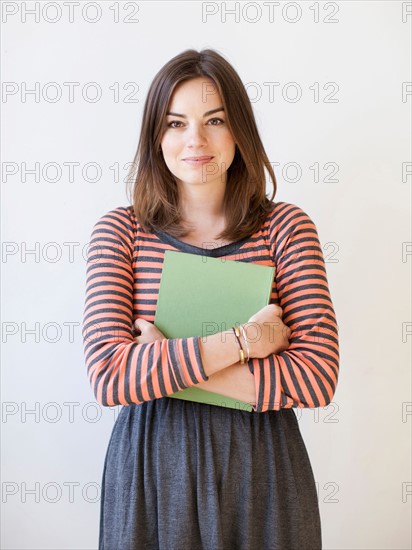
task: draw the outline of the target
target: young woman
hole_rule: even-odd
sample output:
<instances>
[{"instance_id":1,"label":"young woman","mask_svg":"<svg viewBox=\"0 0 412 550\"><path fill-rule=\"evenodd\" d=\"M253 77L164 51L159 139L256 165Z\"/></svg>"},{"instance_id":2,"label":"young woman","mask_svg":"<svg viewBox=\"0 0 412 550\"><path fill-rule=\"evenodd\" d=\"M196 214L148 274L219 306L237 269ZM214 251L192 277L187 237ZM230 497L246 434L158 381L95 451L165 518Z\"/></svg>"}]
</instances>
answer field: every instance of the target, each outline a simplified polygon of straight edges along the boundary
<instances>
[{"instance_id":1,"label":"young woman","mask_svg":"<svg viewBox=\"0 0 412 550\"><path fill-rule=\"evenodd\" d=\"M285 202L272 202L276 191L275 176L261 142L248 96L234 68L215 50L188 50L170 60L155 76L145 102L140 138L134 162L136 169L130 206L117 206L98 220L92 231L89 248L83 329L85 360L89 379L97 401L104 406L124 405L114 425L105 460L102 484L99 550L282 550L321 549L321 528L315 480L293 407L325 407L333 398L338 378L339 358L337 324L326 275L325 264L315 224L299 206ZM251 317L237 336L232 329L211 336L168 339L153 325L164 254L167 249L276 267L270 303ZM253 404L253 412L169 398L171 394L192 385ZM265 168L272 179L273 191L270 200L266 195ZM248 327L260 328L260 338L248 339ZM249 356L246 364L241 363L241 350Z\"/></svg>"}]
</instances>

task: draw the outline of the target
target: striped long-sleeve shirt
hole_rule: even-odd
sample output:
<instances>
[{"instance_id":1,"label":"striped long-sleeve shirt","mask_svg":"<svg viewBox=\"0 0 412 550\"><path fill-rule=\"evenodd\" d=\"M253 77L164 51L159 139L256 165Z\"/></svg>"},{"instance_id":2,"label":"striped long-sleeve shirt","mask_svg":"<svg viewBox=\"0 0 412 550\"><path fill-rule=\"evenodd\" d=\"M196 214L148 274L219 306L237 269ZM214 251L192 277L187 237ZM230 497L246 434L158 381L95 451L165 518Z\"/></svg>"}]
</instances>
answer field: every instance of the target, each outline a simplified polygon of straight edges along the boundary
<instances>
[{"instance_id":1,"label":"striped long-sleeve shirt","mask_svg":"<svg viewBox=\"0 0 412 550\"><path fill-rule=\"evenodd\" d=\"M137 316L153 323L165 250L191 251L202 254L202 249L188 245L162 231L145 232L136 219L132 207L117 207L101 217L93 228L87 255L86 290L83 323L84 354L88 377L97 401L105 406L138 404L166 396L209 379L203 368L200 352L200 337L168 339L139 344L133 339L133 325ZM276 267L270 302L282 306L283 322L292 330L287 351L260 359L249 359L249 366L255 380L256 398L255 413L294 407L322 407L331 402L337 385L339 365L339 352L337 323L329 291L324 259L315 224L303 210L294 204L278 202L259 230L250 237L206 252L212 256Z\"/></svg>"}]
</instances>

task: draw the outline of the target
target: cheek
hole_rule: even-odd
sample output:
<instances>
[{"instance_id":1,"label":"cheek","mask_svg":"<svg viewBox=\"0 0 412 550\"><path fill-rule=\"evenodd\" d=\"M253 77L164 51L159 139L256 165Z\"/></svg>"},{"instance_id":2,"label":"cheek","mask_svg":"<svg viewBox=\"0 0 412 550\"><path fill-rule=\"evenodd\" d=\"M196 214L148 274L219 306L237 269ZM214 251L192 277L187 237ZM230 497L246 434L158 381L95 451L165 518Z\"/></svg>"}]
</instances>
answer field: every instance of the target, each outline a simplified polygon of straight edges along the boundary
<instances>
[{"instance_id":1,"label":"cheek","mask_svg":"<svg viewBox=\"0 0 412 550\"><path fill-rule=\"evenodd\" d=\"M161 146L164 156L172 156L178 153L179 149L179 144L176 139L171 139L167 137L164 137L161 143Z\"/></svg>"},{"instance_id":2,"label":"cheek","mask_svg":"<svg viewBox=\"0 0 412 550\"><path fill-rule=\"evenodd\" d=\"M228 156L233 157L235 153L235 144L232 138L230 137L226 139L225 138L224 144L223 142L222 149L226 152L226 156Z\"/></svg>"},{"instance_id":3,"label":"cheek","mask_svg":"<svg viewBox=\"0 0 412 550\"><path fill-rule=\"evenodd\" d=\"M229 133L227 133L221 136L221 142L225 149L229 151L233 149L234 150L235 149L235 145L234 140L231 134Z\"/></svg>"}]
</instances>

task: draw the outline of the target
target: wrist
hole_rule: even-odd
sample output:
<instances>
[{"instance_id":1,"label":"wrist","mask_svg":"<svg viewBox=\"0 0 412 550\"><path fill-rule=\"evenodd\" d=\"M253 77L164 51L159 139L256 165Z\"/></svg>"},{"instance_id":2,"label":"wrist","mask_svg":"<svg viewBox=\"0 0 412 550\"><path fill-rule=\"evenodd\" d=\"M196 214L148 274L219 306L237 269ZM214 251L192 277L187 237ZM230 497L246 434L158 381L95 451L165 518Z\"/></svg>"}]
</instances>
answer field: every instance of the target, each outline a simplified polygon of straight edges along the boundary
<instances>
[{"instance_id":1,"label":"wrist","mask_svg":"<svg viewBox=\"0 0 412 550\"><path fill-rule=\"evenodd\" d=\"M237 340L236 336L232 328L228 330L227 330L222 333L223 337L223 341L227 344L226 345L230 344L230 348L232 353L232 365L239 362L240 358L239 349L239 344Z\"/></svg>"},{"instance_id":2,"label":"wrist","mask_svg":"<svg viewBox=\"0 0 412 550\"><path fill-rule=\"evenodd\" d=\"M241 365L245 364L249 361L250 357L250 352L247 338L244 329L242 325L236 325L232 327L232 328L237 340L239 351L239 361Z\"/></svg>"},{"instance_id":3,"label":"wrist","mask_svg":"<svg viewBox=\"0 0 412 550\"><path fill-rule=\"evenodd\" d=\"M241 330L243 341L246 340L245 345L247 347L249 355L249 359L255 358L255 349L254 342L256 342L256 332L259 324L253 321L249 321L251 322L243 323L242 326L243 330Z\"/></svg>"},{"instance_id":4,"label":"wrist","mask_svg":"<svg viewBox=\"0 0 412 550\"><path fill-rule=\"evenodd\" d=\"M240 330L242 337L242 342L246 349L246 355L245 362L248 362L251 356L250 355L250 350L249 341L247 337L246 330L244 326L245 325L240 325Z\"/></svg>"}]
</instances>

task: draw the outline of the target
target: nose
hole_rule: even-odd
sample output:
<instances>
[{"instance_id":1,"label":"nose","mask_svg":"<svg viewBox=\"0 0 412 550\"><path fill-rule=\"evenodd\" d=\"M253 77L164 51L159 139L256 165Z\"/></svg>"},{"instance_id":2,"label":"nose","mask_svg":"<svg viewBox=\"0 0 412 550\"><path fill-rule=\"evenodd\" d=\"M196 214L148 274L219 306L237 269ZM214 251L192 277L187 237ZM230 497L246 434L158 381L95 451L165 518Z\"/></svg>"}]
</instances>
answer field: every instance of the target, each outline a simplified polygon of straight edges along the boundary
<instances>
[{"instance_id":1,"label":"nose","mask_svg":"<svg viewBox=\"0 0 412 550\"><path fill-rule=\"evenodd\" d=\"M189 147L196 148L205 145L207 141L206 135L202 124L194 124L189 127L187 137L188 141L187 144Z\"/></svg>"}]
</instances>

